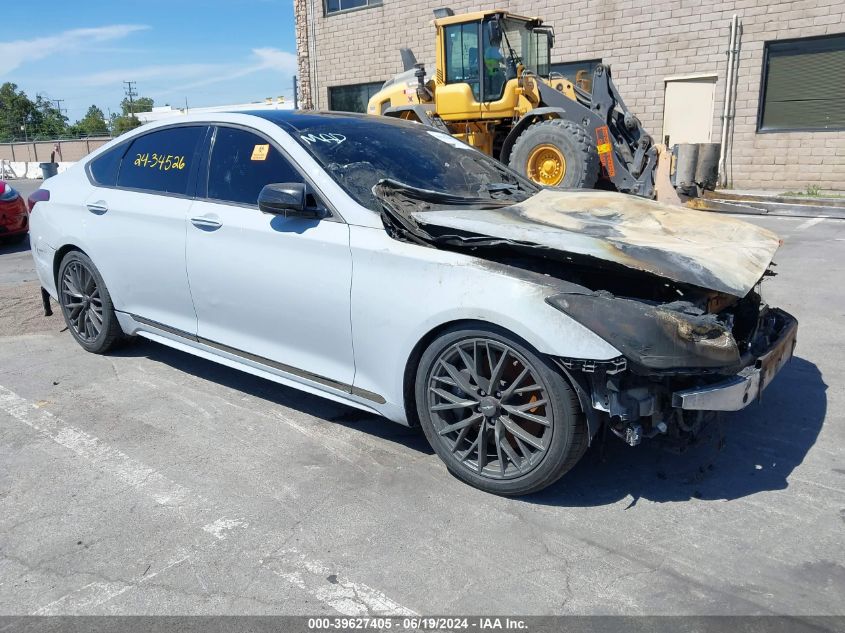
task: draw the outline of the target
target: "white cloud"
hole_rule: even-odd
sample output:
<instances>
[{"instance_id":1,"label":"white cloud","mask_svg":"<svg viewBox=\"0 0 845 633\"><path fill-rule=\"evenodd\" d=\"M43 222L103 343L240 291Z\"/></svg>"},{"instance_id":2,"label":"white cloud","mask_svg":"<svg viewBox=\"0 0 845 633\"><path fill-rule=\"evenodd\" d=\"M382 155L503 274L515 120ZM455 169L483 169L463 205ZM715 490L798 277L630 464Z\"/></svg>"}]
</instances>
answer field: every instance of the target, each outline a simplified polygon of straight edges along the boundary
<instances>
[{"instance_id":1,"label":"white cloud","mask_svg":"<svg viewBox=\"0 0 845 633\"><path fill-rule=\"evenodd\" d=\"M260 48L252 50L252 59L240 64L222 64L218 66L216 72L203 74L206 75L189 84L182 86L182 90L188 90L217 83L234 80L254 73L266 70L278 71L286 75L295 75L297 62L294 54L274 48Z\"/></svg>"},{"instance_id":2,"label":"white cloud","mask_svg":"<svg viewBox=\"0 0 845 633\"><path fill-rule=\"evenodd\" d=\"M23 40L0 42L0 76L16 69L25 63L68 52L83 50L91 44L120 39L125 37L134 32L150 28L143 25L120 24L101 27L76 29L64 31L55 35Z\"/></svg>"},{"instance_id":3,"label":"white cloud","mask_svg":"<svg viewBox=\"0 0 845 633\"><path fill-rule=\"evenodd\" d=\"M93 86L102 86L118 84L125 80L130 79L134 81L161 80L178 80L193 79L199 76L220 71L220 65L214 64L197 64L176 64L156 65L110 70L74 78L73 81L80 85Z\"/></svg>"},{"instance_id":4,"label":"white cloud","mask_svg":"<svg viewBox=\"0 0 845 633\"><path fill-rule=\"evenodd\" d=\"M253 55L258 59L261 68L271 68L287 74L295 74L297 67L297 59L296 55L282 50L271 48L258 48L252 50Z\"/></svg>"}]
</instances>

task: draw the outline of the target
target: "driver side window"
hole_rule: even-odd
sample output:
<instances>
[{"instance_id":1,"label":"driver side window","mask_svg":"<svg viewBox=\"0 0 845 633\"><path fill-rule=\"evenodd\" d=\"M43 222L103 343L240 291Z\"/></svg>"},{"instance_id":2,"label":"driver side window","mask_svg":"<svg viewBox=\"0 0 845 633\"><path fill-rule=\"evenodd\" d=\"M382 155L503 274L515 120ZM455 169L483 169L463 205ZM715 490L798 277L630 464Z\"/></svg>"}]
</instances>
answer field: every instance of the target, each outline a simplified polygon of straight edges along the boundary
<instances>
[{"instance_id":1,"label":"driver side window","mask_svg":"<svg viewBox=\"0 0 845 633\"><path fill-rule=\"evenodd\" d=\"M461 24L444 27L444 34L446 51L446 83L468 83L476 100L480 100L479 53L478 22Z\"/></svg>"},{"instance_id":2,"label":"driver side window","mask_svg":"<svg viewBox=\"0 0 845 633\"><path fill-rule=\"evenodd\" d=\"M217 127L211 152L208 176L208 190L207 197L212 200L257 206L257 200L260 192L265 185L275 183L305 182L303 178L284 156L265 138L249 131L237 128Z\"/></svg>"}]
</instances>

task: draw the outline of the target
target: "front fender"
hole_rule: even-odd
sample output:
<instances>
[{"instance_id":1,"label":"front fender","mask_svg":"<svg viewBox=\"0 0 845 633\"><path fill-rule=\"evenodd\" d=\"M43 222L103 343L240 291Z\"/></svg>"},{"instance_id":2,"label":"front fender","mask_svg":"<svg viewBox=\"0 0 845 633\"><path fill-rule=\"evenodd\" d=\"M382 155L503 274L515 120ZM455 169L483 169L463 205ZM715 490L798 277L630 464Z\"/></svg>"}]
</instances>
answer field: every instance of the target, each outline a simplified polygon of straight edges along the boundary
<instances>
[{"instance_id":1,"label":"front fender","mask_svg":"<svg viewBox=\"0 0 845 633\"><path fill-rule=\"evenodd\" d=\"M404 421L404 376L407 363L418 343L433 331L458 321L478 321L497 325L523 339L540 352L547 355L606 360L620 356L619 351L580 323L546 303L546 298L562 292L559 281L539 276L508 274L508 267L466 255L393 240L382 230L351 226L351 240L354 270L351 297L351 317L356 365L355 386L382 395L388 401L383 414L398 421Z\"/></svg>"}]
</instances>

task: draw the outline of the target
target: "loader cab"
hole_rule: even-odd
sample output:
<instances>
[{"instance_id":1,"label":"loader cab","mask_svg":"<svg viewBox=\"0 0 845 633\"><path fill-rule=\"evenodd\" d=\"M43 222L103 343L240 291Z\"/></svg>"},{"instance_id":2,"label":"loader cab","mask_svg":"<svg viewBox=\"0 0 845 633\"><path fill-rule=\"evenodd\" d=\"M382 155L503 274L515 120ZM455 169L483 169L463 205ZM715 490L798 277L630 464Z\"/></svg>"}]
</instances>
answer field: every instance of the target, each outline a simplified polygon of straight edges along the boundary
<instances>
[{"instance_id":1,"label":"loader cab","mask_svg":"<svg viewBox=\"0 0 845 633\"><path fill-rule=\"evenodd\" d=\"M502 11L495 11L443 17L435 20L437 31L437 62L439 86L436 95L438 113L445 119L476 118L482 116L483 104L505 101L502 105L505 109L513 108L505 92L515 92L508 88L508 82L516 79L521 66L543 77L549 77L550 48L553 44L553 29L542 25L540 20L517 16Z\"/></svg>"}]
</instances>

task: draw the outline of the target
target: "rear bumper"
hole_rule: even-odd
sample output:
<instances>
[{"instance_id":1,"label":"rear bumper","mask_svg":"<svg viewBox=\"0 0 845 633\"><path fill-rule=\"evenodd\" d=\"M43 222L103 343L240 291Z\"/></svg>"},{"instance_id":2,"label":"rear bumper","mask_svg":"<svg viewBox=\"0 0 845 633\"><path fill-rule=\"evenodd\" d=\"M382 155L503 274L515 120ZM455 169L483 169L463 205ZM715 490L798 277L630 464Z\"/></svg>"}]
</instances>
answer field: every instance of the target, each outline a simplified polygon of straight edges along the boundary
<instances>
[{"instance_id":1,"label":"rear bumper","mask_svg":"<svg viewBox=\"0 0 845 633\"><path fill-rule=\"evenodd\" d=\"M743 409L756 399L760 398L764 390L792 356L797 340L797 320L785 312L775 309L780 325L778 336L766 353L761 356L734 376L717 383L674 392L672 396L673 407L686 410L707 411L737 411Z\"/></svg>"}]
</instances>

